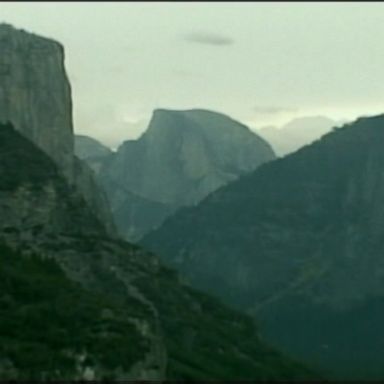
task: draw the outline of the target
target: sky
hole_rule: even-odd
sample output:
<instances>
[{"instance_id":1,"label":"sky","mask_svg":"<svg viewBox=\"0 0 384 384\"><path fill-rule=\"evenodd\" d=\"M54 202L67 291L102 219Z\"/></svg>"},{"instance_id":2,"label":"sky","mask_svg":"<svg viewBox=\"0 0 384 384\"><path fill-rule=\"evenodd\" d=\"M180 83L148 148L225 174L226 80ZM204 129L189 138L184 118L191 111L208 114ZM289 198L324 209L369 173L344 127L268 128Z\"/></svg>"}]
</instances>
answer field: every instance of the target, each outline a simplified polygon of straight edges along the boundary
<instances>
[{"instance_id":1,"label":"sky","mask_svg":"<svg viewBox=\"0 0 384 384\"><path fill-rule=\"evenodd\" d=\"M337 120L384 113L384 3L371 2L135 2L8 2L0 1L0 22L7 22L16 27L60 41L64 45L66 54L65 64L72 85L75 132L92 136L113 147L123 140L137 137L146 127L154 109L159 108L179 109L204 108L224 113L255 129L267 125L280 125L299 116L323 115Z\"/></svg>"}]
</instances>

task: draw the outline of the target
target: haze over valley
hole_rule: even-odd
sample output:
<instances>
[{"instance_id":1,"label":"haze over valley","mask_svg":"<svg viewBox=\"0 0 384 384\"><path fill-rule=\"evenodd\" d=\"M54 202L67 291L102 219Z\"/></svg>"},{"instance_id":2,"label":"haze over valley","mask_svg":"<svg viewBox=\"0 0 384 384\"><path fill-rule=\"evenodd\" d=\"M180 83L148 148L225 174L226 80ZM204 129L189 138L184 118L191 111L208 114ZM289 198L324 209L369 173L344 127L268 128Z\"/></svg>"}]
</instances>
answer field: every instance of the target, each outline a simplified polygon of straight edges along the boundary
<instances>
[{"instance_id":1,"label":"haze over valley","mask_svg":"<svg viewBox=\"0 0 384 384\"><path fill-rule=\"evenodd\" d=\"M236 3L15 3L0 3L0 381L90 380L99 381L283 381L384 380L384 228L384 96L383 47L375 43L384 37L384 5L377 3L316 3L312 4Z\"/></svg>"}]
</instances>

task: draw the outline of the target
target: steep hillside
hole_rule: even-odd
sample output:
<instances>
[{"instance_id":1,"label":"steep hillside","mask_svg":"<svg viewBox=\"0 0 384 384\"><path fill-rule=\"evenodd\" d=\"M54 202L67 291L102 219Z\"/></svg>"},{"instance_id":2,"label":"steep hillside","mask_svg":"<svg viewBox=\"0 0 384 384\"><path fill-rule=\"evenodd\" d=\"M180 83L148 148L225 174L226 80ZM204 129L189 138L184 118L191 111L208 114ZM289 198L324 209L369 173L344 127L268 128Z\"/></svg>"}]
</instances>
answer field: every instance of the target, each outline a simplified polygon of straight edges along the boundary
<instances>
[{"instance_id":1,"label":"steep hillside","mask_svg":"<svg viewBox=\"0 0 384 384\"><path fill-rule=\"evenodd\" d=\"M74 154L74 147L71 88L64 66L64 47L56 41L17 29L8 24L0 23L0 122L11 122L16 130L33 142L53 160L70 185L74 185L86 200L94 215L104 222L108 232L112 235L116 234L107 200L102 190L97 186L92 172L86 164L78 160Z\"/></svg>"},{"instance_id":2,"label":"steep hillside","mask_svg":"<svg viewBox=\"0 0 384 384\"><path fill-rule=\"evenodd\" d=\"M79 284L68 279L56 262L52 259L44 259L37 255L23 255L4 245L0 245L0 352L1 356L0 369L1 380L12 379L23 380L44 379L55 380L92 379L96 378L111 379L116 375L115 371L129 371L134 364L144 358L148 347L147 342L136 327L130 320L131 310L101 293L96 294L86 290ZM135 301L130 301L130 306L135 305Z\"/></svg>"},{"instance_id":3,"label":"steep hillside","mask_svg":"<svg viewBox=\"0 0 384 384\"><path fill-rule=\"evenodd\" d=\"M127 207L125 219L119 218L119 230L127 239L136 240L149 230L159 226L166 216L179 207L195 204L217 188L256 168L261 164L274 158L274 153L269 145L245 126L221 114L204 110L173 111L160 109L154 112L147 131L137 140L126 141L105 161L100 170L99 177L107 192L120 189L118 204L115 200L117 193L109 194L110 203L114 207L123 205ZM139 198L142 206L148 201L148 207L144 208L145 219L131 212L139 209L133 204L121 201L120 196L124 195L125 191L129 191ZM167 215L159 215L156 207L152 213L151 207L160 205L167 209L161 210ZM121 214L119 210L114 209L115 216ZM125 200L131 199L129 194ZM147 223L143 227L142 222Z\"/></svg>"},{"instance_id":4,"label":"steep hillside","mask_svg":"<svg viewBox=\"0 0 384 384\"><path fill-rule=\"evenodd\" d=\"M357 120L324 136L319 140L291 155L264 165L252 173L210 195L196 207L186 208L168 219L162 227L145 237L142 244L157 253L166 263L175 267L195 286L220 296L223 300L247 311L261 319L262 334L277 345L339 378L384 378L383 363L384 334L379 323L384 321L384 258L384 150L384 115Z\"/></svg>"},{"instance_id":5,"label":"steep hillside","mask_svg":"<svg viewBox=\"0 0 384 384\"><path fill-rule=\"evenodd\" d=\"M163 267L156 256L125 242L111 239L78 192L68 184L49 157L16 131L9 124L0 125L0 268L1 304L0 335L1 345L0 378L22 380L64 379L127 380L140 379L157 380L166 378L187 379L277 379L297 380L315 376L309 370L267 346L260 338L251 318L227 308L218 301L199 293L184 285L173 271Z\"/></svg>"},{"instance_id":6,"label":"steep hillside","mask_svg":"<svg viewBox=\"0 0 384 384\"><path fill-rule=\"evenodd\" d=\"M99 175L97 179L109 198L111 209L112 210L116 226L119 230L120 235L124 238L130 241L135 242L139 240L141 234L149 232L163 222L165 218L177 210L177 206L154 201L148 199L140 196L123 187L116 181L111 180L107 175ZM89 159L87 161L89 164L95 160Z\"/></svg>"},{"instance_id":7,"label":"steep hillside","mask_svg":"<svg viewBox=\"0 0 384 384\"><path fill-rule=\"evenodd\" d=\"M101 143L95 139L88 136L82 135L75 135L75 153L79 158L83 160L83 159L106 156L112 153L111 149Z\"/></svg>"}]
</instances>

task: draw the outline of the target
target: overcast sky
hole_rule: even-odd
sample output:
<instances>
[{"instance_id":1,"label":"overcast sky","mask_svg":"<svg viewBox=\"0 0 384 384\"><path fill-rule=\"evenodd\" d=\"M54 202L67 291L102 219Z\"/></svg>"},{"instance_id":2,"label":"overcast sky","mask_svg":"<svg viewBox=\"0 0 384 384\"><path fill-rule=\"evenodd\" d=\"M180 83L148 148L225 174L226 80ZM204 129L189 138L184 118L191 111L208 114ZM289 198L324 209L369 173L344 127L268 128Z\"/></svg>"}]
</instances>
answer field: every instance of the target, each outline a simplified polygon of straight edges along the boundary
<instances>
[{"instance_id":1,"label":"overcast sky","mask_svg":"<svg viewBox=\"0 0 384 384\"><path fill-rule=\"evenodd\" d=\"M384 3L323 3L319 2L311 3L174 2L93 2L29 3L0 1L0 21L11 23L16 27L59 40L66 48L66 66L73 88L75 128L77 132L91 135L112 145L126 138L136 137L143 128L155 108L186 109L199 107L223 112L253 127L282 123L296 116L324 115L337 119L341 119L384 112Z\"/></svg>"}]
</instances>

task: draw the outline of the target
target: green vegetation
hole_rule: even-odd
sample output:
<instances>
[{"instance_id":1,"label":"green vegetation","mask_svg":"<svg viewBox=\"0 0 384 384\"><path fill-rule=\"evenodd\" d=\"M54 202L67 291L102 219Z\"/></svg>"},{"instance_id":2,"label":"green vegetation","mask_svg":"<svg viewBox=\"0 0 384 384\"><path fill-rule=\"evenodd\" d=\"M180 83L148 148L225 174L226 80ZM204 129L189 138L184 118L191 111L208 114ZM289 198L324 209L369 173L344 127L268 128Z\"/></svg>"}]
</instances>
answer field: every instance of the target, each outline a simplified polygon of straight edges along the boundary
<instances>
[{"instance_id":1,"label":"green vegetation","mask_svg":"<svg viewBox=\"0 0 384 384\"><path fill-rule=\"evenodd\" d=\"M169 359L167 374L167 379L182 380L306 380L312 378L320 378L315 373L266 345L259 337L254 322L250 317L228 308L215 298L185 286L178 290L173 289L177 283L177 274L167 268L161 268L149 285L147 280L137 281L141 290L156 303L164 330Z\"/></svg>"},{"instance_id":2,"label":"green vegetation","mask_svg":"<svg viewBox=\"0 0 384 384\"><path fill-rule=\"evenodd\" d=\"M182 210L169 218L162 226L145 237L140 243L160 256L165 263L176 268L195 287L217 295L229 304L253 314L259 322L260 332L269 342L309 365L319 367L331 377L358 380L371 379L384 380L383 366L384 334L379 324L384 322L384 241L384 213L383 208L384 186L384 115L363 118L327 134L320 139L290 155L263 165L253 172L211 194L197 206Z\"/></svg>"},{"instance_id":3,"label":"green vegetation","mask_svg":"<svg viewBox=\"0 0 384 384\"><path fill-rule=\"evenodd\" d=\"M106 377L113 378L113 371L119 367L128 372L134 362L143 357L147 347L135 327L128 319L127 309L122 308L108 298L88 292L78 284L68 279L55 261L51 259L43 259L35 255L25 256L13 251L4 245L0 246L0 379L71 379L80 377L79 373L87 366L105 373ZM85 360L80 362L82 354Z\"/></svg>"},{"instance_id":4,"label":"green vegetation","mask_svg":"<svg viewBox=\"0 0 384 384\"><path fill-rule=\"evenodd\" d=\"M22 254L0 243L0 380L32 380L119 379L130 377L126 373L131 371L135 362L142 361L151 346L152 367L163 369L162 349L165 343L167 357L166 379L210 379L215 380L244 379L299 380L313 376L306 368L269 348L259 339L251 319L227 308L209 296L195 291L180 283L177 273L160 265L157 258L138 247L122 241L109 239L101 227L96 225L94 217L85 204L59 174L52 162L37 148L6 124L0 128L0 174L3 202L11 210L4 210L11 220L9 224L4 214L2 221L2 237L13 240L20 239ZM25 215L19 215L19 207L35 204L31 197L37 197L40 203ZM7 205L14 196L14 190L22 186L27 193L19 194L18 206ZM53 187L55 198L46 202L43 187ZM55 260L59 260L72 277L80 280L82 285L69 279ZM43 259L41 254L30 255L32 249L41 249L41 253L55 258ZM151 332L160 337L152 340ZM41 211L47 214L39 218Z\"/></svg>"},{"instance_id":5,"label":"green vegetation","mask_svg":"<svg viewBox=\"0 0 384 384\"><path fill-rule=\"evenodd\" d=\"M35 188L40 186L47 181L58 178L58 171L52 160L44 153L36 147L27 139L18 132L13 129L12 124L0 124L0 181L0 190L13 190L22 183L32 183ZM28 166L20 166L20 164L27 164Z\"/></svg>"}]
</instances>

